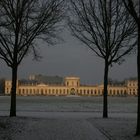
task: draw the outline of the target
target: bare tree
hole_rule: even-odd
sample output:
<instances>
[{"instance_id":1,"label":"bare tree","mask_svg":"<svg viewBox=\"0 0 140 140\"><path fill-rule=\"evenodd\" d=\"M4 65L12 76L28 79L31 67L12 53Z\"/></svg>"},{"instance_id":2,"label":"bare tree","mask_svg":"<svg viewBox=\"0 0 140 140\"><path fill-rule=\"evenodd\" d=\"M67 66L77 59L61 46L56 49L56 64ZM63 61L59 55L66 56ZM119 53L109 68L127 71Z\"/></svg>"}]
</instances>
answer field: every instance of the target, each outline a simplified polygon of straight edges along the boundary
<instances>
[{"instance_id":1,"label":"bare tree","mask_svg":"<svg viewBox=\"0 0 140 140\"><path fill-rule=\"evenodd\" d=\"M71 5L70 8L70 15L68 20L68 24L71 30L73 35L85 44L99 57L101 57L104 61L105 65L104 72L104 78L103 111L103 117L106 118L108 117L108 107L107 98L108 92L107 94L108 77L109 67L114 63L120 63L124 60L123 57L127 54L133 49L134 43L135 42L131 40L135 37L134 33L135 29L135 25L131 17L128 13L127 11L122 4L120 0L70 0Z\"/></svg>"},{"instance_id":2,"label":"bare tree","mask_svg":"<svg viewBox=\"0 0 140 140\"><path fill-rule=\"evenodd\" d=\"M3 95L4 95L5 87L5 78L1 78L0 81L0 94Z\"/></svg>"},{"instance_id":3,"label":"bare tree","mask_svg":"<svg viewBox=\"0 0 140 140\"><path fill-rule=\"evenodd\" d=\"M138 38L137 53L137 67L138 83L138 102L137 117L137 122L136 135L140 135L140 1L138 0L121 0L123 1L126 8L130 14L133 18L135 22L137 25L137 32Z\"/></svg>"},{"instance_id":4,"label":"bare tree","mask_svg":"<svg viewBox=\"0 0 140 140\"><path fill-rule=\"evenodd\" d=\"M35 59L37 56L36 45L36 39L42 39L46 41L48 43L53 43L53 39L57 37L56 35L57 27L59 26L59 22L62 20L64 7L64 0L2 0L4 1L0 1L0 58L4 60L9 67L11 67L12 71L12 80L11 99L10 116L16 116L16 95L17 75L18 67L23 59L28 53L32 51L34 53Z\"/></svg>"}]
</instances>

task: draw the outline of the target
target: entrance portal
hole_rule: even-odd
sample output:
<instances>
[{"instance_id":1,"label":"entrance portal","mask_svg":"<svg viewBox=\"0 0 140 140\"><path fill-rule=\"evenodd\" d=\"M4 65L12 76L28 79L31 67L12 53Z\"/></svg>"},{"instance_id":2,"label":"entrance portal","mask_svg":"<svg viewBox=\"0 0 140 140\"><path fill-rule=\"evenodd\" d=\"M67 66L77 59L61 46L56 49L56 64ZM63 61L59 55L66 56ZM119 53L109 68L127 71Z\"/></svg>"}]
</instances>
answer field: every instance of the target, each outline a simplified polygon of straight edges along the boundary
<instances>
[{"instance_id":1,"label":"entrance portal","mask_svg":"<svg viewBox=\"0 0 140 140\"><path fill-rule=\"evenodd\" d=\"M76 92L74 88L71 88L70 93L70 95L76 95Z\"/></svg>"}]
</instances>

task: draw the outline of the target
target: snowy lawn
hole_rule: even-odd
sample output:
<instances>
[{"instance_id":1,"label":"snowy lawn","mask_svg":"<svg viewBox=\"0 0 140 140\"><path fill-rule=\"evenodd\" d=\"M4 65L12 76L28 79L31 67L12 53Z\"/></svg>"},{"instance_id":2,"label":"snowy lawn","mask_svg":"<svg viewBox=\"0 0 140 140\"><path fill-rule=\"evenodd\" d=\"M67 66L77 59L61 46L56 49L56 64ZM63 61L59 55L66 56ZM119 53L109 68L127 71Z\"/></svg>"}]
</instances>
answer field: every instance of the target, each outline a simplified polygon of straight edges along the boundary
<instances>
[{"instance_id":1,"label":"snowy lawn","mask_svg":"<svg viewBox=\"0 0 140 140\"><path fill-rule=\"evenodd\" d=\"M116 117L112 118L104 119L98 118L94 118L88 119L89 122L108 138L108 140L140 140L140 137L136 137L135 135L136 127L136 119L128 118L129 119L125 118L119 118Z\"/></svg>"},{"instance_id":2,"label":"snowy lawn","mask_svg":"<svg viewBox=\"0 0 140 140\"><path fill-rule=\"evenodd\" d=\"M109 97L109 119L102 119L102 97L47 97L43 96L29 97L17 97L17 117L10 118L5 116L9 116L9 111L10 97L0 96L0 140L140 140L140 137L134 137L135 132L136 122L136 110L137 104L136 106L137 98L135 97Z\"/></svg>"},{"instance_id":3,"label":"snowy lawn","mask_svg":"<svg viewBox=\"0 0 140 140\"><path fill-rule=\"evenodd\" d=\"M17 112L20 111L20 112L29 111L51 112L102 112L102 99L101 95L100 97L55 97L37 96L29 96L25 97L17 96ZM135 97L109 97L108 100L109 105L108 106L109 108L109 112L120 113L136 113L137 109L137 106L136 101L137 103L137 98ZM7 112L9 112L10 104L10 97L8 96L0 96L0 111Z\"/></svg>"}]
</instances>

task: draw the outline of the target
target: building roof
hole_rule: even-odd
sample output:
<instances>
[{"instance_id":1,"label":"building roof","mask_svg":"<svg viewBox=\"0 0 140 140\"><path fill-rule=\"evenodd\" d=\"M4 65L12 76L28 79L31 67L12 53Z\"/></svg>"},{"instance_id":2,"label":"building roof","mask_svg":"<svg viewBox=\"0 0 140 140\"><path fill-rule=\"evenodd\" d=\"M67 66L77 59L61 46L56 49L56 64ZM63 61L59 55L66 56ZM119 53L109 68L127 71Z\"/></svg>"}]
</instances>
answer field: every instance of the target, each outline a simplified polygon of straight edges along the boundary
<instances>
[{"instance_id":1,"label":"building roof","mask_svg":"<svg viewBox=\"0 0 140 140\"><path fill-rule=\"evenodd\" d=\"M28 82L31 83L35 83L40 84L40 83L48 85L62 85L64 80L63 81L63 77L57 76L45 76L40 74L38 75L34 75L30 76Z\"/></svg>"}]
</instances>

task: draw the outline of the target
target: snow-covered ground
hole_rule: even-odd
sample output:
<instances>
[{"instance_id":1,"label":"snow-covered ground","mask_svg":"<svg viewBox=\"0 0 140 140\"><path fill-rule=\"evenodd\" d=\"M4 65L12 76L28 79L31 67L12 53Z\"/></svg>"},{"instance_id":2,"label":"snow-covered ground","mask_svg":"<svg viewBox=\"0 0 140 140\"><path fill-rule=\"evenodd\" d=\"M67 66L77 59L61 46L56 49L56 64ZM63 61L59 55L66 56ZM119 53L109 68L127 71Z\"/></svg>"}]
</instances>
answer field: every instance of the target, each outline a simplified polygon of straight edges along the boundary
<instances>
[{"instance_id":1,"label":"snow-covered ground","mask_svg":"<svg viewBox=\"0 0 140 140\"><path fill-rule=\"evenodd\" d=\"M136 126L137 97L109 97L109 119L102 119L102 97L49 97L43 96L29 97L31 96L25 97L17 97L17 116L19 116L15 118L4 117L9 115L10 97L6 96L0 96L0 140L140 140L140 137L134 137Z\"/></svg>"}]
</instances>

